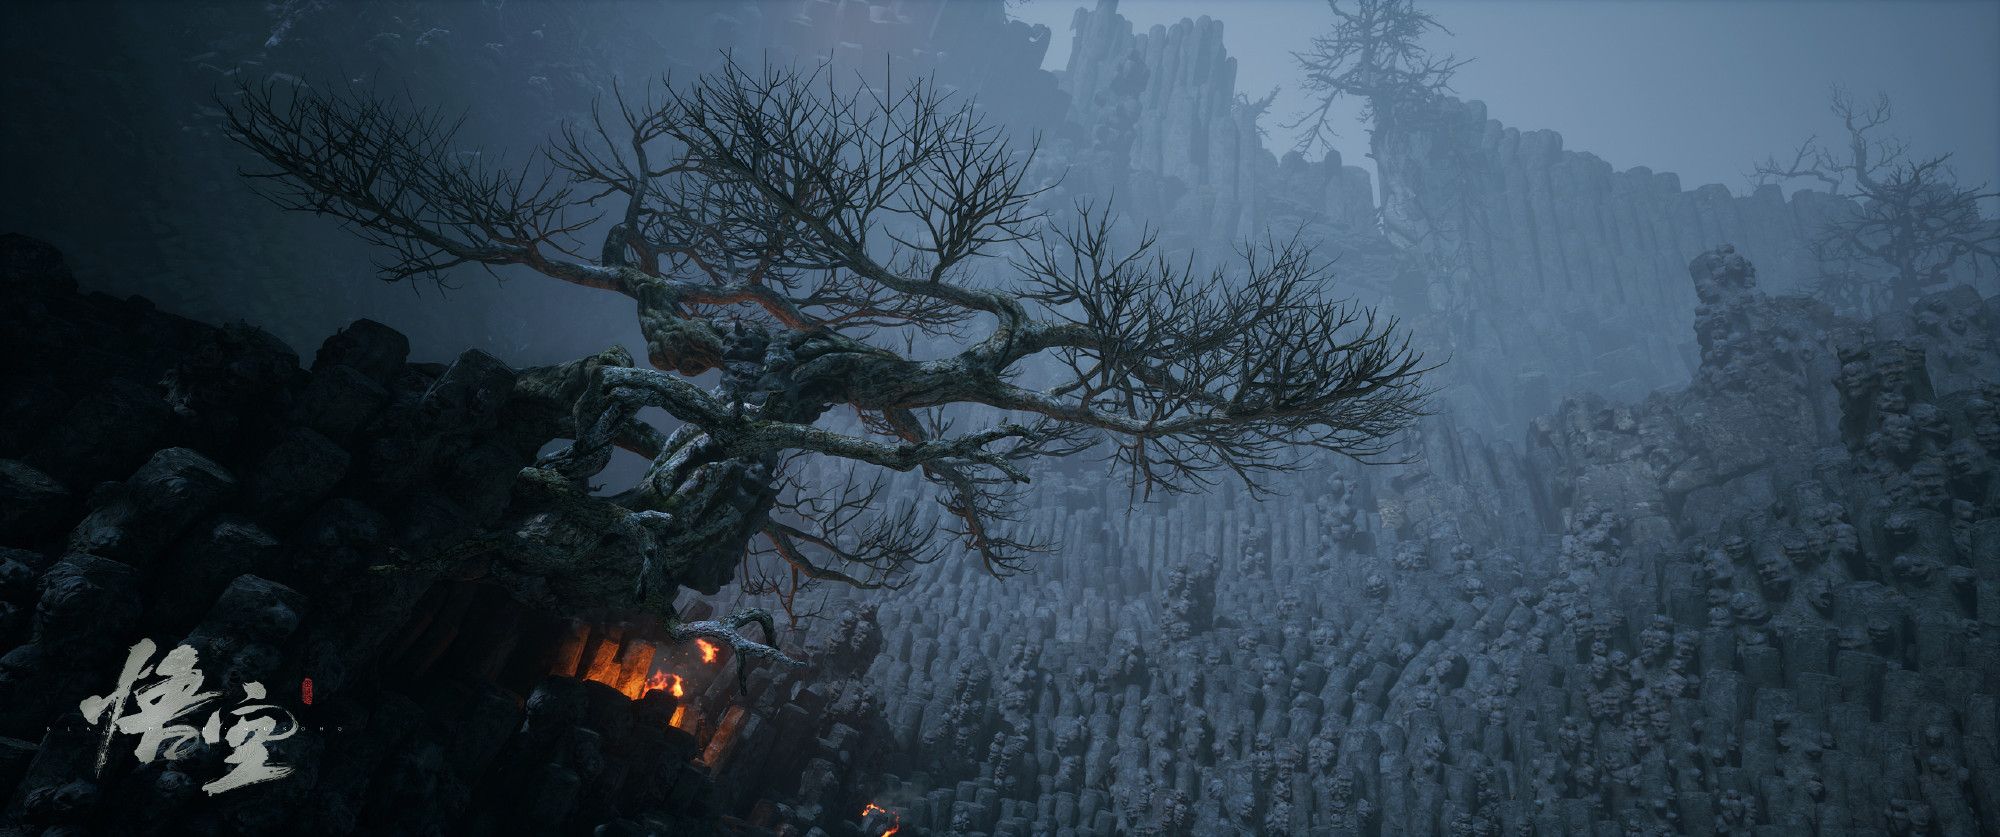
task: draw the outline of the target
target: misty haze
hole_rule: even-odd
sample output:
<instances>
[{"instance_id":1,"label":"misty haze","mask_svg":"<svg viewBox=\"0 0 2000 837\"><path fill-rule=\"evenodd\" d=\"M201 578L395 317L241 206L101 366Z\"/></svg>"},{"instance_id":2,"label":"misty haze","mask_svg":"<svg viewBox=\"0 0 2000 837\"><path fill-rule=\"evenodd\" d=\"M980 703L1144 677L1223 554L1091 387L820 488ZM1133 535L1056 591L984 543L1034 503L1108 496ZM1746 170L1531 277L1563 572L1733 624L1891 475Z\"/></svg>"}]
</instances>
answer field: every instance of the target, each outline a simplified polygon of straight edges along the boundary
<instances>
[{"instance_id":1,"label":"misty haze","mask_svg":"<svg viewBox=\"0 0 2000 837\"><path fill-rule=\"evenodd\" d=\"M1088 837L1115 835L2000 835L2000 2L1408 0L323 0L44 3L7 8L0 257L0 835L375 834Z\"/></svg>"}]
</instances>

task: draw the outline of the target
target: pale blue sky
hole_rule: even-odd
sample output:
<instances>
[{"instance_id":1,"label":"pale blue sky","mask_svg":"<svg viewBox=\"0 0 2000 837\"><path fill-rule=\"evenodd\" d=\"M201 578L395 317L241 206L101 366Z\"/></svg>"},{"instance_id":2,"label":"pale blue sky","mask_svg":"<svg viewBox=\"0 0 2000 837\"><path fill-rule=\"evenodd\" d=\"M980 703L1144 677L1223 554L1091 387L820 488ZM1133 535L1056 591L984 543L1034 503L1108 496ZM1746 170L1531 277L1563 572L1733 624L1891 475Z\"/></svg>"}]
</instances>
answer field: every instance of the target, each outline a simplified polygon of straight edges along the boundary
<instances>
[{"instance_id":1,"label":"pale blue sky","mask_svg":"<svg viewBox=\"0 0 2000 837\"><path fill-rule=\"evenodd\" d=\"M1896 100L1895 130L1921 152L1953 151L1961 179L2000 185L2000 0L1933 1L1905 0L1431 0L1421 3L1454 33L1433 39L1434 48L1473 58L1455 83L1461 96L1486 101L1490 115L1513 127L1558 129L1568 148L1596 153L1620 169L1638 165L1679 173L1686 188L1719 181L1740 192L1752 160L1792 148L1809 133L1829 134L1839 127L1825 111L1828 89L1839 82L1868 97L1880 89ZM1206 14L1225 22L1225 45L1239 63L1239 89L1256 95L1284 86L1273 115L1291 116L1304 104L1291 51L1300 49L1331 20L1323 0L1124 0L1119 10L1140 28ZM1032 0L1014 6L1015 16L1056 30L1047 67L1064 67L1070 46L1069 23L1079 0ZM1350 161L1364 163L1365 133L1350 117L1340 120L1338 146ZM1271 145L1289 147L1291 138L1270 119Z\"/></svg>"}]
</instances>

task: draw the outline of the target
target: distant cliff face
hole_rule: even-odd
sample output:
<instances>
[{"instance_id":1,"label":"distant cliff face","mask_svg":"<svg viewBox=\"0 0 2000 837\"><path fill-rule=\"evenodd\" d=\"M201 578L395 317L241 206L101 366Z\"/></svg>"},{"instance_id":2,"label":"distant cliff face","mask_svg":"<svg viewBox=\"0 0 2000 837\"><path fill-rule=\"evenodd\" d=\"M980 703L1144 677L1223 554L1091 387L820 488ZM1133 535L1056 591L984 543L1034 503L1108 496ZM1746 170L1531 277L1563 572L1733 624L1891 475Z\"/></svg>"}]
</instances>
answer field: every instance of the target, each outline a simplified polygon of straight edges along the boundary
<instances>
[{"instance_id":1,"label":"distant cliff face","mask_svg":"<svg viewBox=\"0 0 2000 837\"><path fill-rule=\"evenodd\" d=\"M1520 131L1489 118L1482 104L1450 100L1375 129L1371 154L1380 180L1334 156L1314 160L1269 149L1258 125L1273 118L1238 89L1223 20L1203 18L1138 32L1110 0L1077 11L1071 33L1053 33L1008 19L1002 0L718 2L672 4L452 3L119 5L101 21L68 4L35 7L23 28L47 35L21 42L25 100L62 118L8 122L0 137L35 152L22 196L0 223L58 242L116 291L143 293L189 314L253 320L302 346L355 317L401 315L403 330L445 351L474 345L506 359L539 362L600 350L603 309L467 276L448 301L371 284L363 274L372 254L337 231L273 213L241 187L235 153L220 132L211 96L248 77L372 83L467 114L466 146L512 159L619 85L632 94L664 72L683 78L713 67L727 49L741 60L834 61L836 73L932 73L1022 140L1041 133L1040 183L1061 183L1048 206L1112 198L1131 221L1154 225L1172 247L1217 261L1241 240L1299 232L1338 260L1339 290L1404 317L1434 357L1454 360L1438 377L1462 425L1506 439L1568 394L1593 391L1628 400L1689 379L1699 358L1688 338L1693 301L1680 270L1695 254L1727 242L1760 265L1770 290L1799 291L1814 273L1804 236L1844 204L1819 193L1763 189L1741 198L1713 185L1686 192L1676 178L1640 167L1619 171L1546 131ZM1073 38L1068 67L1056 74L1039 69L1052 36ZM553 306L578 327L553 331L528 325ZM77 63L84 54L110 54L111 74Z\"/></svg>"},{"instance_id":2,"label":"distant cliff face","mask_svg":"<svg viewBox=\"0 0 2000 837\"><path fill-rule=\"evenodd\" d=\"M1281 222L1287 235L1301 224L1317 224L1321 234L1374 228L1372 188L1365 170L1343 165L1337 155L1309 164L1301 158L1280 159L1264 146L1258 124L1264 109L1236 89L1236 62L1224 49L1224 22L1206 16L1136 33L1112 0L1101 0L1094 9L1078 9L1072 24L1073 46L1060 84L1069 97L1068 122L1080 127L1086 149L1103 152L1111 169L1086 173L1090 187L1104 193L1118 188L1122 205L1180 235L1181 246L1226 247L1230 242L1264 236L1268 223Z\"/></svg>"},{"instance_id":3,"label":"distant cliff face","mask_svg":"<svg viewBox=\"0 0 2000 837\"><path fill-rule=\"evenodd\" d=\"M1564 394L1592 391L1627 400L1688 379L1698 359L1687 339L1694 299L1681 273L1690 258L1726 243L1760 265L1768 287L1777 292L1802 290L1817 274L1806 248L1808 236L1844 204L1819 193L1800 192L1787 201L1774 186L1739 199L1718 184L1683 192L1677 177L1640 167L1618 172L1594 155L1564 150L1561 136L1551 131L1519 131L1487 118L1483 104L1443 100L1435 113L1378 129L1373 138L1383 181L1384 232L1437 267L1426 278L1425 312L1450 328L1463 363L1451 376L1464 385L1467 407L1494 424L1516 425Z\"/></svg>"},{"instance_id":4,"label":"distant cliff face","mask_svg":"<svg viewBox=\"0 0 2000 837\"><path fill-rule=\"evenodd\" d=\"M1698 255L1683 273L1701 353L1694 381L1631 404L1585 394L1536 421L1521 452L1442 425L1424 433L1421 464L1303 474L1263 503L1232 494L1105 514L1089 482L1051 488L1027 520L1072 544L1028 585L988 583L947 566L905 594L951 603L950 611L884 611L887 652L873 670L892 730L910 760L884 790L923 829L1019 834L1656 834L1986 833L2000 828L2000 654L1988 636L2000 626L2000 346L1975 334L2000 313L1993 300L1948 293L1872 324L1837 317L1817 302L1765 295L1750 261L1727 247Z\"/></svg>"},{"instance_id":5,"label":"distant cliff face","mask_svg":"<svg viewBox=\"0 0 2000 837\"><path fill-rule=\"evenodd\" d=\"M1801 293L1819 274L1806 243L1819 226L1851 205L1822 193L1763 187L1741 198L1717 183L1685 191L1676 176L1639 166L1621 172L1592 154L1566 150L1556 131L1514 129L1488 117L1484 104L1449 99L1374 127L1370 135L1380 194L1363 169L1343 166L1337 155L1314 162L1269 152L1257 130L1258 108L1234 89L1234 63L1223 47L1223 23L1206 17L1138 34L1107 0L1075 15L1073 50L1061 84L1072 100L1069 119L1091 138L1092 161L1106 164L1083 178L1099 190L1118 188L1128 207L1173 232L1180 246L1220 250L1236 239L1304 230L1329 255L1339 254L1343 289L1403 316L1434 355L1453 359L1441 375L1448 404L1463 425L1505 439L1569 394L1595 392L1627 401L1690 380L1700 356L1689 337L1695 300L1682 272L1690 259L1724 243L1759 264L1770 292Z\"/></svg>"}]
</instances>

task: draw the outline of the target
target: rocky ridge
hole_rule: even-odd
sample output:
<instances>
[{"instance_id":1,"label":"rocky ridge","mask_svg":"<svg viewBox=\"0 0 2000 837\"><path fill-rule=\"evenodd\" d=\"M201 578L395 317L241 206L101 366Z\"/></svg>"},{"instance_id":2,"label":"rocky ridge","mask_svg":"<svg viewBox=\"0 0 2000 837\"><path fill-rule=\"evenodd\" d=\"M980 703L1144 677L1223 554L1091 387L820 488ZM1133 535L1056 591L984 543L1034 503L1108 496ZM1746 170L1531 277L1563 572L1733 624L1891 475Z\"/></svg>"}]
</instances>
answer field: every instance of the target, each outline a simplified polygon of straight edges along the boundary
<instances>
[{"instance_id":1,"label":"rocky ridge","mask_svg":"<svg viewBox=\"0 0 2000 837\"><path fill-rule=\"evenodd\" d=\"M1633 403L1586 395L1535 423L1523 452L1469 442L1444 425L1425 435L1423 464L1399 468L1332 468L1285 485L1286 495L1257 504L1238 494L1127 509L1097 481L1064 481L1030 520L1073 548L1029 581L993 582L950 569L903 596L931 603L882 611L887 651L871 671L908 764L887 786L923 834L1956 834L2000 829L2000 657L1990 639L2000 616L2000 504L1992 464L2000 434L1994 302L1954 292L1869 324L1843 319L1809 299L1765 296L1743 256L1725 247L1691 263L1703 362L1690 386Z\"/></svg>"},{"instance_id":2,"label":"rocky ridge","mask_svg":"<svg viewBox=\"0 0 2000 837\"><path fill-rule=\"evenodd\" d=\"M423 558L462 549L525 497L517 476L554 437L549 416L563 411L525 375L474 349L447 363L411 362L403 335L361 320L326 340L306 370L286 345L250 325L210 326L160 311L143 299L79 293L59 253L39 241L0 235L0 469L0 804L0 834L670 833L764 835L784 816L854 825L885 736L871 688L857 679L880 648L872 610L854 609L810 641L808 670L752 668L740 679L726 649L667 644L657 623L607 598L599 608L564 608L552 587L591 575L577 567L550 581L504 577L487 561L432 562ZM199 789L225 772L239 741L180 740L178 758L136 759L149 739L105 733L79 710L86 697L112 694L129 649L140 641L195 650L198 679L230 706L255 696L289 714L270 754L290 775L212 795ZM200 724L197 712L160 722Z\"/></svg>"}]
</instances>

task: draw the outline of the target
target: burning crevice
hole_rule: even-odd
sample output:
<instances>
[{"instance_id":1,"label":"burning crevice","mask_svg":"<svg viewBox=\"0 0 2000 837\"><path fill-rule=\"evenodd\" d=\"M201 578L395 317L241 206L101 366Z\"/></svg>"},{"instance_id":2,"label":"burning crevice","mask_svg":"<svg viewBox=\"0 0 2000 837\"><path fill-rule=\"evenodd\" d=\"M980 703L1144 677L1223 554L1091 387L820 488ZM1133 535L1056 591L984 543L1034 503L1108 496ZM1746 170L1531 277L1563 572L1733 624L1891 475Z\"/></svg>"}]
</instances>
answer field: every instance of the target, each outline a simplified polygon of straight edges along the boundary
<instances>
[{"instance_id":1,"label":"burning crevice","mask_svg":"<svg viewBox=\"0 0 2000 837\"><path fill-rule=\"evenodd\" d=\"M572 627L570 642L558 656L553 674L577 677L611 686L629 699L636 701L656 693L671 698L673 708L668 725L695 736L701 763L713 765L728 752L728 742L740 720L740 709L733 717L725 691L732 687L729 680L720 676L727 656L723 648L703 638L690 643L661 643L629 631L625 626L589 626L578 623ZM703 724L712 713L721 719L715 724ZM714 714L705 707L720 708Z\"/></svg>"},{"instance_id":2,"label":"burning crevice","mask_svg":"<svg viewBox=\"0 0 2000 837\"><path fill-rule=\"evenodd\" d=\"M891 837L902 832L901 813L870 802L861 810L861 833L875 837Z\"/></svg>"}]
</instances>

